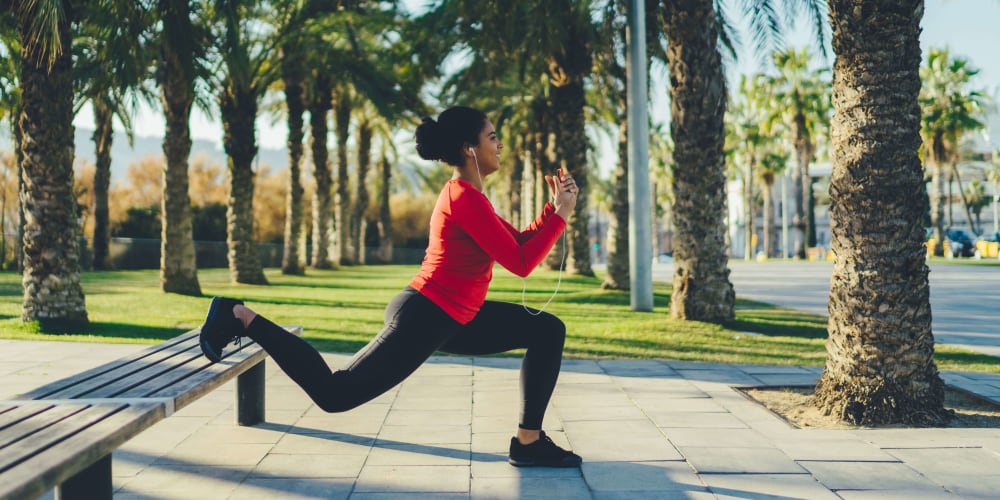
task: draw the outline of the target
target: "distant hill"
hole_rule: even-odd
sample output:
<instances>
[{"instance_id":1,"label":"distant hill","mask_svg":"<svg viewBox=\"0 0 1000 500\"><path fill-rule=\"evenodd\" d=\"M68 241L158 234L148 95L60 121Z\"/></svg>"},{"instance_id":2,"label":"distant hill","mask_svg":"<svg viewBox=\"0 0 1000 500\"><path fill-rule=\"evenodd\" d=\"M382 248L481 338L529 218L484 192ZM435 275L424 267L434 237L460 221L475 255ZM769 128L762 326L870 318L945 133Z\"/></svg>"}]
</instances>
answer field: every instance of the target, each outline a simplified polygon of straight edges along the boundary
<instances>
[{"instance_id":1,"label":"distant hill","mask_svg":"<svg viewBox=\"0 0 1000 500\"><path fill-rule=\"evenodd\" d=\"M116 132L112 147L112 179L124 179L128 166L150 156L162 157L162 137L135 137L134 144L130 147L124 134ZM191 159L203 154L213 162L225 166L227 161L224 151L212 141L194 139L192 144ZM95 162L94 145L92 138L93 130L77 127L75 133L75 150L77 158L84 158L91 163ZM274 171L287 169L287 150L267 149L260 148L258 154L259 165L269 165ZM10 134L2 134L0 138L0 150L9 150L11 146Z\"/></svg>"}]
</instances>

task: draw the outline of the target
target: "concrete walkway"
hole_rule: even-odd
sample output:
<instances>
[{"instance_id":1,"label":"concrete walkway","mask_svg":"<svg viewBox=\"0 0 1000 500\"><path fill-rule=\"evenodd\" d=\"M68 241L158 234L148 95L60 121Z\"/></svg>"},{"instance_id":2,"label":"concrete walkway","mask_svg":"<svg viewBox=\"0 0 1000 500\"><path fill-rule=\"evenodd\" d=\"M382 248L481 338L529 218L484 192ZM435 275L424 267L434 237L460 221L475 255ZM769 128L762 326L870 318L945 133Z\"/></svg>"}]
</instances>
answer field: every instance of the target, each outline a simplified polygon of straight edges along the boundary
<instances>
[{"instance_id":1,"label":"concrete walkway","mask_svg":"<svg viewBox=\"0 0 1000 500\"><path fill-rule=\"evenodd\" d=\"M506 464L506 450L518 416L518 359L435 357L402 385L367 405L340 415L319 411L287 377L268 362L266 424L240 428L233 423L233 385L224 386L133 439L114 454L116 498L270 499L523 498L667 499L676 498L997 498L1000 493L1000 431L993 429L797 430L734 390L733 385L773 386L813 384L820 371L814 368L711 364L661 361L566 361L544 425L554 440L584 457L583 469L518 469ZM136 351L143 346L13 341L0 341L1 398L8 399L20 392ZM945 373L947 382L1000 402L1000 375ZM326 355L331 365L342 366L347 356Z\"/></svg>"}]
</instances>

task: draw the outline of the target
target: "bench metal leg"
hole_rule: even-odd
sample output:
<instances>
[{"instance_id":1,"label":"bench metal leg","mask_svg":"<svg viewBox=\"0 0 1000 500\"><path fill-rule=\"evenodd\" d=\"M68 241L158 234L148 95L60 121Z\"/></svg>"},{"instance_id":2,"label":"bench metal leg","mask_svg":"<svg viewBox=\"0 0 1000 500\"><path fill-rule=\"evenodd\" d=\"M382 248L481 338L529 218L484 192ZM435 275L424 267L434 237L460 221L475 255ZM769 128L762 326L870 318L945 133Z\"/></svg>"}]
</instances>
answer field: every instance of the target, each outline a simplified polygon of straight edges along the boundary
<instances>
[{"instance_id":1,"label":"bench metal leg","mask_svg":"<svg viewBox=\"0 0 1000 500\"><path fill-rule=\"evenodd\" d=\"M112 455L109 453L87 468L81 471L55 488L55 500L73 500L77 499L88 500L111 500L113 495L112 478Z\"/></svg>"},{"instance_id":2,"label":"bench metal leg","mask_svg":"<svg viewBox=\"0 0 1000 500\"><path fill-rule=\"evenodd\" d=\"M246 426L255 425L265 420L265 363L263 360L237 377L236 398L236 412L237 424Z\"/></svg>"}]
</instances>

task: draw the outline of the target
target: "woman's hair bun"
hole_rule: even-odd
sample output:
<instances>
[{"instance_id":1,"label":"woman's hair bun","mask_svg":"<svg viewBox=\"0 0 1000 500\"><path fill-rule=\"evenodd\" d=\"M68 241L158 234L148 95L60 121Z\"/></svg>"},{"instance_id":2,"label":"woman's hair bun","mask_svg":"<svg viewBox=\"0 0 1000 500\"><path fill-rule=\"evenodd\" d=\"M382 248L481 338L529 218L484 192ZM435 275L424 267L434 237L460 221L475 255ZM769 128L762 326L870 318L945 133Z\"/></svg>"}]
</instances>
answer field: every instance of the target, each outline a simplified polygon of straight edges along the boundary
<instances>
[{"instance_id":1,"label":"woman's hair bun","mask_svg":"<svg viewBox=\"0 0 1000 500\"><path fill-rule=\"evenodd\" d=\"M426 160L441 160L443 152L442 149L440 129L439 123L430 117L424 117L421 124L416 129L415 138L417 151L420 157Z\"/></svg>"}]
</instances>

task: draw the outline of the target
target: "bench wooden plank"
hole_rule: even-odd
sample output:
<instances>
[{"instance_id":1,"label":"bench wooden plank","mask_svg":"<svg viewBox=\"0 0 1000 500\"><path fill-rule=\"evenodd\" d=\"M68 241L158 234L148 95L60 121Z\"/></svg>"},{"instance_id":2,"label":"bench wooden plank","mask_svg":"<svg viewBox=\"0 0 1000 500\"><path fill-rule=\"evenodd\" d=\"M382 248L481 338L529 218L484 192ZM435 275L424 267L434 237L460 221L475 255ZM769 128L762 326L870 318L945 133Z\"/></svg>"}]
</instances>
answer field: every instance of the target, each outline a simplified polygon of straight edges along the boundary
<instances>
[{"instance_id":1,"label":"bench wooden plank","mask_svg":"<svg viewBox=\"0 0 1000 500\"><path fill-rule=\"evenodd\" d=\"M197 346L197 340L200 330L194 330L120 359L113 361L60 380L50 383L18 396L17 399L67 399L80 396L73 396L73 388L98 378L115 378L115 373L122 371L128 373L134 370L133 366L141 366L142 361L153 356L165 356L161 351L168 353L185 351L191 349L191 345L183 345L194 340L193 346Z\"/></svg>"},{"instance_id":2,"label":"bench wooden plank","mask_svg":"<svg viewBox=\"0 0 1000 500\"><path fill-rule=\"evenodd\" d=\"M33 444L44 430L69 417L84 410L88 405L45 405L43 411L32 413L29 418L22 419L0 431L0 472L11 457L14 450L27 439Z\"/></svg>"},{"instance_id":3,"label":"bench wooden plank","mask_svg":"<svg viewBox=\"0 0 1000 500\"><path fill-rule=\"evenodd\" d=\"M109 454L126 441L165 417L164 404L151 403L106 403L95 405L80 404L85 409L55 424L31 439L30 445L16 450L6 448L2 455L6 465L0 468L3 478L0 482L0 498L34 498L76 475Z\"/></svg>"},{"instance_id":4,"label":"bench wooden plank","mask_svg":"<svg viewBox=\"0 0 1000 500\"><path fill-rule=\"evenodd\" d=\"M174 399L174 404L177 409L183 408L209 392L229 381L234 376L238 376L264 360L267 356L266 352L259 348L252 350L245 349L241 352L237 352L225 357L219 363L207 364L199 370L182 379L171 380L152 392L145 393L144 397L169 397Z\"/></svg>"},{"instance_id":5,"label":"bench wooden plank","mask_svg":"<svg viewBox=\"0 0 1000 500\"><path fill-rule=\"evenodd\" d=\"M29 406L7 405L0 406L0 431L23 420L54 406L53 404L45 405L38 404Z\"/></svg>"}]
</instances>

